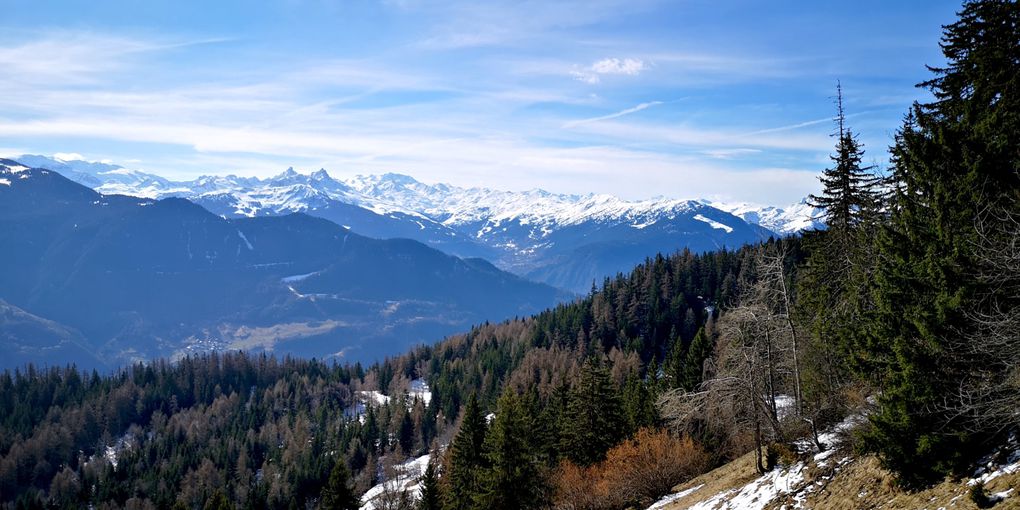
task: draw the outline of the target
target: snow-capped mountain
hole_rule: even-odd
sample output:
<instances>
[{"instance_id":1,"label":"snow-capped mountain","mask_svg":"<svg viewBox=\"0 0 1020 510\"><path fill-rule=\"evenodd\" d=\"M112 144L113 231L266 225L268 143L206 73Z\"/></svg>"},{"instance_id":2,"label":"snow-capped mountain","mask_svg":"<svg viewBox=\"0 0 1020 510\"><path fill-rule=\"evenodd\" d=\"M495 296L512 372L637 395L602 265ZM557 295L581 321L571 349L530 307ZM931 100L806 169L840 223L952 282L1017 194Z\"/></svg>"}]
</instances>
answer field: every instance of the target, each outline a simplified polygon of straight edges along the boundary
<instances>
[{"instance_id":1,"label":"snow-capped mountain","mask_svg":"<svg viewBox=\"0 0 1020 510\"><path fill-rule=\"evenodd\" d=\"M573 296L568 293L502 271L482 259L461 259L408 239L375 239L359 235L334 223L305 214L223 218L187 200L175 197L156 199L100 194L55 172L0 158L0 326L1 370L29 362L101 367L164 356L174 357L207 350L263 350L308 357L340 357L345 360L369 362L463 330L474 324L536 313Z\"/></svg>"},{"instance_id":2,"label":"snow-capped mountain","mask_svg":"<svg viewBox=\"0 0 1020 510\"><path fill-rule=\"evenodd\" d=\"M742 202L733 203L715 202L704 202L707 204L719 209L730 213L743 219L749 223L760 225L782 235L789 235L807 230L824 228L821 209L811 206L806 199L784 208L772 206L764 206Z\"/></svg>"},{"instance_id":3,"label":"snow-capped mountain","mask_svg":"<svg viewBox=\"0 0 1020 510\"><path fill-rule=\"evenodd\" d=\"M650 255L686 248L696 251L738 246L777 234L785 235L818 226L813 209L803 203L783 208L664 198L630 201L606 194L568 195L536 190L517 192L422 183L407 175L389 174L335 179L324 168L307 175L291 169L267 179L232 176L204 176L194 180L178 182L111 164L60 160L39 156L23 156L18 159L28 166L49 168L105 194L123 194L149 198L182 197L199 204L218 215L228 218L268 216L302 212L328 219L364 235L380 238L407 237L459 256L487 258L501 268L577 292L586 292L593 282L628 269Z\"/></svg>"}]
</instances>

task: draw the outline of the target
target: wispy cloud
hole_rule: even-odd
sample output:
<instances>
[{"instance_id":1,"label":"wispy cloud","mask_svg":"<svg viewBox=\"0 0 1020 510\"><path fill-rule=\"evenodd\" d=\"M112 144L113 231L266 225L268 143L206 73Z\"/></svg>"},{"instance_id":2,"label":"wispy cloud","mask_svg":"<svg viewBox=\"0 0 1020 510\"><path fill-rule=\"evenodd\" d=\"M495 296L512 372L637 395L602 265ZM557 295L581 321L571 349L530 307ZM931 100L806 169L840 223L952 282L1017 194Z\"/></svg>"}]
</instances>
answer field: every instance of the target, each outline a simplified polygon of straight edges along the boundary
<instances>
[{"instance_id":1,"label":"wispy cloud","mask_svg":"<svg viewBox=\"0 0 1020 510\"><path fill-rule=\"evenodd\" d=\"M736 199L781 203L796 200L819 184L812 174L831 148L826 115L832 108L824 90L834 80L819 52L792 52L774 43L770 34L707 34L693 23L698 14L714 24L716 9L665 0L495 0L491 2L406 0L344 4L342 9L327 2L304 2L285 16L268 7L211 13L201 22L164 23L166 12L206 12L196 0L182 0L172 8L156 7L129 26L98 14L70 14L40 5L30 10L52 11L44 24L0 19L0 147L0 152L81 153L93 159L143 160L145 169L173 177L203 173L268 174L290 165L312 169L324 166L336 175L400 170L425 180L516 189L539 187L571 193L614 192L634 199L660 193L688 197L728 194ZM867 91L873 97L891 97L900 92L885 76ZM662 97L698 97L680 111ZM883 115L871 116L869 128L883 136ZM36 29L39 25L78 28ZM742 29L759 27L754 19Z\"/></svg>"},{"instance_id":2,"label":"wispy cloud","mask_svg":"<svg viewBox=\"0 0 1020 510\"><path fill-rule=\"evenodd\" d=\"M726 160L733 159L738 157L759 154L763 151L759 149L741 148L729 148L725 149L712 149L703 151L704 154L712 158Z\"/></svg>"},{"instance_id":3,"label":"wispy cloud","mask_svg":"<svg viewBox=\"0 0 1020 510\"><path fill-rule=\"evenodd\" d=\"M144 54L229 41L225 38L204 38L192 40L174 40L160 41L102 34L86 31L55 30L36 35L31 39L0 47L0 68L4 69L5 79L26 83L37 84L52 80L58 80L65 84L77 84L97 81L109 73L126 68L130 63Z\"/></svg>"},{"instance_id":4,"label":"wispy cloud","mask_svg":"<svg viewBox=\"0 0 1020 510\"><path fill-rule=\"evenodd\" d=\"M571 121L563 124L563 129L569 129L580 125L607 120L618 118L634 113L639 112L651 107L664 104L660 101L643 102L631 108L625 109L611 114L590 118Z\"/></svg>"}]
</instances>

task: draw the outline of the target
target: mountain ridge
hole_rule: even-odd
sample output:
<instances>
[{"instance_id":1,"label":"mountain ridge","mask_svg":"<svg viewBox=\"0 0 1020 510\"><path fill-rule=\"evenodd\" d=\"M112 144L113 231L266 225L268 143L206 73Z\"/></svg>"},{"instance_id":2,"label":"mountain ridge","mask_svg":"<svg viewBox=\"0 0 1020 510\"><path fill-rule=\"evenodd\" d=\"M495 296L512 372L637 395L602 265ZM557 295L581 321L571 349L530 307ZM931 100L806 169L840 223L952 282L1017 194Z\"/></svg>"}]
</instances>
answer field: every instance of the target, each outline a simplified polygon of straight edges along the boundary
<instances>
[{"instance_id":1,"label":"mountain ridge","mask_svg":"<svg viewBox=\"0 0 1020 510\"><path fill-rule=\"evenodd\" d=\"M344 351L352 358L365 361L399 352L414 344L433 341L483 320L498 320L537 311L571 296L546 285L531 282L474 259L462 259L408 239L381 240L362 236L330 221L302 213L225 219L186 199L172 196L158 200L100 193L46 169L33 169L9 160L0 160L0 250L6 254L0 269L0 298L12 305L9 324L29 324L18 331L48 331L49 345L78 346L77 330L90 342L87 347L114 364L160 356L178 356L199 350L260 349L320 357ZM17 334L3 343L31 347L31 339Z\"/></svg>"},{"instance_id":2,"label":"mountain ridge","mask_svg":"<svg viewBox=\"0 0 1020 510\"><path fill-rule=\"evenodd\" d=\"M369 237L385 238L406 237L458 256L485 258L500 268L578 293L586 292L592 282L629 269L648 256L685 248L701 251L741 245L821 226L815 210L802 202L786 208L660 197L643 200L625 200L609 194L558 194L539 189L519 192L476 187L466 188L443 183L425 184L405 174L359 175L345 179L332 178L324 168L307 175L290 168L272 177L203 176L190 181L174 181L113 165L80 161L62 161L42 156L24 156L20 160L36 165L50 164L53 169L101 192L156 198L175 196L186 198L227 219L302 212L330 220Z\"/></svg>"}]
</instances>

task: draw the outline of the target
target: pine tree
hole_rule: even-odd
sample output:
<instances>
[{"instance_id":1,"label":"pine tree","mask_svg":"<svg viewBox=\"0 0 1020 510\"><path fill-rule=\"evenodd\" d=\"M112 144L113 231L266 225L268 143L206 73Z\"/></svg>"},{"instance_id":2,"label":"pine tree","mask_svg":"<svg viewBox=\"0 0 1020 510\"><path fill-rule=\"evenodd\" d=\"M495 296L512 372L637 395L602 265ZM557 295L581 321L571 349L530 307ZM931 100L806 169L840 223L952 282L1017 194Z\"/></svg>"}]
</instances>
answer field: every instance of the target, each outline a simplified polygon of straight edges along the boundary
<instances>
[{"instance_id":1,"label":"pine tree","mask_svg":"<svg viewBox=\"0 0 1020 510\"><path fill-rule=\"evenodd\" d=\"M420 498L418 505L418 510L440 510L442 507L441 503L442 499L440 491L439 476L434 462L429 462L419 481L421 487Z\"/></svg>"},{"instance_id":2,"label":"pine tree","mask_svg":"<svg viewBox=\"0 0 1020 510\"><path fill-rule=\"evenodd\" d=\"M483 448L487 427L476 396L472 394L464 410L461 426L450 447L451 456L447 488L445 495L444 508L448 510L464 510L473 508L475 494L479 492L479 474L486 464L483 455Z\"/></svg>"},{"instance_id":3,"label":"pine tree","mask_svg":"<svg viewBox=\"0 0 1020 510\"><path fill-rule=\"evenodd\" d=\"M483 444L487 468L482 472L480 490L475 497L475 508L489 510L521 510L540 507L543 499L543 481L539 471L539 462L531 446L531 420L525 407L512 388L507 388L499 400L495 418Z\"/></svg>"},{"instance_id":4,"label":"pine tree","mask_svg":"<svg viewBox=\"0 0 1020 510\"><path fill-rule=\"evenodd\" d=\"M360 499L355 495L354 490L350 483L350 476L344 458L339 458L334 465L326 484L322 489L320 496L320 504L319 508L323 510L354 510L359 508L361 504Z\"/></svg>"},{"instance_id":5,"label":"pine tree","mask_svg":"<svg viewBox=\"0 0 1020 510\"><path fill-rule=\"evenodd\" d=\"M957 22L945 28L942 47L949 66L933 70L937 76L924 84L936 98L931 104L916 104L897 137L892 157L896 187L890 222L879 237L879 249L882 261L875 294L877 306L868 347L876 368L875 375L883 389L878 412L872 416L873 431L867 438L886 466L899 473L901 482L910 486L925 485L962 468L976 452L971 445L989 431L968 430L945 409L945 402L956 394L955 384L969 368L953 349L955 339L970 326L968 316L984 306L978 296L995 290L985 288L969 273L975 262L976 220L985 208L1001 204L1016 204L1020 187L1020 96L1020 10L1015 2L991 1L966 2Z\"/></svg>"},{"instance_id":6,"label":"pine tree","mask_svg":"<svg viewBox=\"0 0 1020 510\"><path fill-rule=\"evenodd\" d=\"M562 450L566 452L567 458L579 465L591 465L604 459L606 452L624 438L625 428L625 418L619 394L609 372L598 359L593 357L588 360L582 368L579 379L572 389L569 403L564 417Z\"/></svg>"}]
</instances>

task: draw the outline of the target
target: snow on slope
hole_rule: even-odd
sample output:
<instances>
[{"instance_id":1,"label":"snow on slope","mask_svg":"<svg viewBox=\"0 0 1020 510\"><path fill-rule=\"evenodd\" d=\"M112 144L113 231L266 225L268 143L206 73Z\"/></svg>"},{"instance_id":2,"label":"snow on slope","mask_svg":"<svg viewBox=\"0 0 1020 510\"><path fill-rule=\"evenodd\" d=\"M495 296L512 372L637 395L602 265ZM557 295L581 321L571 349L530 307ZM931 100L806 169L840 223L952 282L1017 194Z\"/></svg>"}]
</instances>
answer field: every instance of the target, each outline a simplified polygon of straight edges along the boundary
<instances>
[{"instance_id":1,"label":"snow on slope","mask_svg":"<svg viewBox=\"0 0 1020 510\"><path fill-rule=\"evenodd\" d=\"M588 221L634 221L636 226L649 219L686 212L700 207L697 201L661 198L637 201L628 201L606 194L573 195L551 193L539 189L520 192L502 191L485 188L462 188L445 184L428 185L398 173L372 176L358 176L346 181L349 186L367 196L390 203L398 203L434 218L447 225L456 227L480 223L485 224L476 234L480 237L508 221L518 221L523 225L534 225L539 235L548 228L576 225Z\"/></svg>"},{"instance_id":2,"label":"snow on slope","mask_svg":"<svg viewBox=\"0 0 1020 510\"><path fill-rule=\"evenodd\" d=\"M503 191L484 188L465 188L444 184L426 184L402 174L361 175L348 179L334 179L323 169L304 175L290 168L278 175L266 179L233 176L203 176L190 181L171 181L158 176L106 163L74 161L27 155L20 159L30 166L51 168L104 194L125 194L148 198L181 197L206 205L217 204L222 213L240 216L309 212L336 202L358 206L383 216L401 214L410 217L423 231L428 224L440 229L453 229L493 245L512 250L535 249L533 241L541 241L557 230L590 222L612 225L625 225L641 230L663 220L671 220L710 208L730 213L746 221L784 235L819 226L817 211L803 202L784 208L741 203L727 203L664 198L631 201L605 194L572 195L550 193L539 189L520 192ZM714 228L732 232L732 226L703 215L699 219Z\"/></svg>"},{"instance_id":3,"label":"snow on slope","mask_svg":"<svg viewBox=\"0 0 1020 510\"><path fill-rule=\"evenodd\" d=\"M387 479L369 489L361 498L362 505L360 510L374 510L378 508L386 508L385 500L400 493L406 493L415 501L419 499L421 487L419 481L421 476L425 471L431 459L431 455L425 455L394 466Z\"/></svg>"},{"instance_id":4,"label":"snow on slope","mask_svg":"<svg viewBox=\"0 0 1020 510\"><path fill-rule=\"evenodd\" d=\"M794 509L807 508L825 509L838 503L840 507L897 509L971 507L960 500L977 484L986 484L991 500L998 501L1017 498L1015 489L1020 481L1020 436L1015 430L1006 441L981 460L971 477L960 480L948 479L941 483L918 492L906 491L896 486L890 473L881 468L878 459L873 456L857 457L843 442L853 430L867 422L863 414L854 414L826 431L818 438L828 449L815 454L811 441L803 440L796 444L800 460L788 466L781 466L761 476L754 475L753 453L683 484L684 490L667 496L650 506L648 510L714 510L735 509L760 510L766 508Z\"/></svg>"},{"instance_id":5,"label":"snow on slope","mask_svg":"<svg viewBox=\"0 0 1020 510\"><path fill-rule=\"evenodd\" d=\"M750 223L759 225L782 235L788 235L810 229L824 228L824 224L821 220L822 211L809 205L805 199L797 203L783 208L772 206L765 206L743 202L734 203L702 201L706 204L734 215Z\"/></svg>"}]
</instances>

